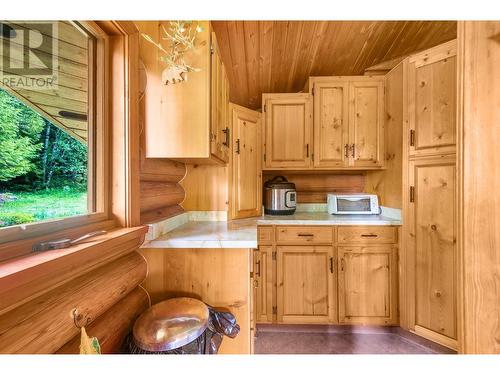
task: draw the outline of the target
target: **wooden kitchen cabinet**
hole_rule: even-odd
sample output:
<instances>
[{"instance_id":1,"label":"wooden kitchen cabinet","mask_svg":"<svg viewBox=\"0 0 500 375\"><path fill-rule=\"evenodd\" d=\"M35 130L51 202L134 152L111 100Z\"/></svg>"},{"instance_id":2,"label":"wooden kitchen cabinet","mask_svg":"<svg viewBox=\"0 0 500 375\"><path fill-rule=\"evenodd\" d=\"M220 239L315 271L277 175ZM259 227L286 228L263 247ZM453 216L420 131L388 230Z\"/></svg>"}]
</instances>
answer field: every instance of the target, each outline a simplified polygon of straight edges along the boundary
<instances>
[{"instance_id":1,"label":"wooden kitchen cabinet","mask_svg":"<svg viewBox=\"0 0 500 375\"><path fill-rule=\"evenodd\" d=\"M312 140L312 129L311 96L308 94L294 94L263 94L262 100L264 115L264 150L263 156L265 169L274 168L283 168L306 169L310 168L311 164Z\"/></svg>"},{"instance_id":2,"label":"wooden kitchen cabinet","mask_svg":"<svg viewBox=\"0 0 500 375\"><path fill-rule=\"evenodd\" d=\"M409 254L408 263L409 296L410 306L409 310L411 326L416 332L452 348L456 348L457 330L457 249L456 242L457 232L455 219L456 181L456 168L455 155L444 158L417 159L409 162L409 183L411 189L408 220L409 240L407 245Z\"/></svg>"},{"instance_id":3,"label":"wooden kitchen cabinet","mask_svg":"<svg viewBox=\"0 0 500 375\"><path fill-rule=\"evenodd\" d=\"M231 166L232 164L231 197L231 215L232 219L238 219L248 217L260 216L262 209L262 178L261 155L261 128L260 113L231 103L230 108L230 114L232 117L232 140L233 144Z\"/></svg>"},{"instance_id":4,"label":"wooden kitchen cabinet","mask_svg":"<svg viewBox=\"0 0 500 375\"><path fill-rule=\"evenodd\" d=\"M456 143L457 83L457 40L453 40L410 57L408 65L408 98L407 115L409 126L409 133L408 138L410 142L409 155L414 156L434 155L454 152Z\"/></svg>"},{"instance_id":5,"label":"wooden kitchen cabinet","mask_svg":"<svg viewBox=\"0 0 500 375\"><path fill-rule=\"evenodd\" d=\"M349 121L349 137L350 153L349 165L358 168L382 167L384 164L384 81L378 78L371 78L370 80L354 81L349 84L350 89L349 100L350 98Z\"/></svg>"},{"instance_id":6,"label":"wooden kitchen cabinet","mask_svg":"<svg viewBox=\"0 0 500 375\"><path fill-rule=\"evenodd\" d=\"M339 322L351 324L366 324L389 325L397 323L397 273L396 250L390 245L382 246L343 246L338 248L338 292Z\"/></svg>"},{"instance_id":7,"label":"wooden kitchen cabinet","mask_svg":"<svg viewBox=\"0 0 500 375\"><path fill-rule=\"evenodd\" d=\"M229 102L229 86L225 67L221 59L216 37L212 31L210 21L201 21L202 32L196 34L196 50L185 54L186 63L200 70L187 73L187 80L173 84L164 85L160 71L155 75L148 71L148 85L160 85L154 90L147 88L145 94L146 108L145 119L145 143L146 158L167 158L191 164L225 164L229 162L230 141L228 108ZM159 31L157 36L152 36L156 41L162 36ZM170 25L166 21L163 26L168 29ZM161 30L161 24L157 30Z\"/></svg>"},{"instance_id":8,"label":"wooden kitchen cabinet","mask_svg":"<svg viewBox=\"0 0 500 375\"><path fill-rule=\"evenodd\" d=\"M265 134L264 169L318 169L322 170L339 169L381 169L384 165L384 76L353 76L351 77L310 77L305 89L309 94L263 94L265 117ZM314 116L307 116L307 102L312 102Z\"/></svg>"},{"instance_id":9,"label":"wooden kitchen cabinet","mask_svg":"<svg viewBox=\"0 0 500 375\"><path fill-rule=\"evenodd\" d=\"M255 292L254 315L256 322L273 322L273 294L274 289L273 280L273 263L272 259L273 253L273 246L259 246L258 250L254 252L254 268Z\"/></svg>"},{"instance_id":10,"label":"wooden kitchen cabinet","mask_svg":"<svg viewBox=\"0 0 500 375\"><path fill-rule=\"evenodd\" d=\"M347 166L350 155L348 147L349 141L348 137L349 131L349 82L341 80L329 80L326 82L318 82L314 84L314 122L314 168L343 168Z\"/></svg>"},{"instance_id":11,"label":"wooden kitchen cabinet","mask_svg":"<svg viewBox=\"0 0 500 375\"><path fill-rule=\"evenodd\" d=\"M277 321L285 323L329 323L335 318L336 306L336 300L334 280L334 255L332 246L277 246Z\"/></svg>"}]
</instances>

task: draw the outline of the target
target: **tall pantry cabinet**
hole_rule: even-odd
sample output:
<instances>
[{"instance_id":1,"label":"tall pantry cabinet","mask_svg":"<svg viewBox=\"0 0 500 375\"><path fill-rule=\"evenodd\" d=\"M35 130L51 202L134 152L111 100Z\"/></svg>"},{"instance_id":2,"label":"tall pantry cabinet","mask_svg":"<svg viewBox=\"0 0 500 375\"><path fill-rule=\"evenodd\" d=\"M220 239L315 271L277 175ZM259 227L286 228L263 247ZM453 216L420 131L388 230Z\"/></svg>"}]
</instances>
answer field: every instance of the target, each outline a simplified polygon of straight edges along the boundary
<instances>
[{"instance_id":1,"label":"tall pantry cabinet","mask_svg":"<svg viewBox=\"0 0 500 375\"><path fill-rule=\"evenodd\" d=\"M407 328L420 335L454 349L457 348L458 329L457 318L457 283L458 277L456 240L457 236L456 213L457 188L456 177L456 162L457 64L456 39L441 45L409 57L404 63L406 67L406 102L404 111L407 141L403 142L404 204L404 220L403 247L406 252L406 288Z\"/></svg>"}]
</instances>

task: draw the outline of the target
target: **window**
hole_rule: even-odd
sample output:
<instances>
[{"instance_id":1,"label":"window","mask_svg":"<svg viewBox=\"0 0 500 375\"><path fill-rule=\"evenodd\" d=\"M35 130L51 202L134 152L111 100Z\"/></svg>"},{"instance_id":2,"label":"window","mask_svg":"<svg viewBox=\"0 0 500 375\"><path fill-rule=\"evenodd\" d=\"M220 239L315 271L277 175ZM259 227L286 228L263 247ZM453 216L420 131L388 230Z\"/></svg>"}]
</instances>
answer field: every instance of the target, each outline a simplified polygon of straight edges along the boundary
<instances>
[{"instance_id":1,"label":"window","mask_svg":"<svg viewBox=\"0 0 500 375\"><path fill-rule=\"evenodd\" d=\"M103 74L103 53L99 51L98 39L79 23L60 21L53 22L37 21L1 21L0 29L0 244L17 238L38 235L53 228L54 222L61 229L86 222L99 219L105 211L104 190L104 142L103 105L103 83L96 78Z\"/></svg>"}]
</instances>

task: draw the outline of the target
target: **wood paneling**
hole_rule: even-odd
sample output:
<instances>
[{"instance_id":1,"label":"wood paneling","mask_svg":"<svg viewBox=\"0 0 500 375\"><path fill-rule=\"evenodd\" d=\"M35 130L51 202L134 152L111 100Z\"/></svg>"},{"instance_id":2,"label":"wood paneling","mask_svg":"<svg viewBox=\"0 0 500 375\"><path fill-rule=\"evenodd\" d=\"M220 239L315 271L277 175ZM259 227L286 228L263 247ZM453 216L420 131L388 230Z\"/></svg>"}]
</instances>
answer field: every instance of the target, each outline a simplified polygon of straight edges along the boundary
<instances>
[{"instance_id":1,"label":"wood paneling","mask_svg":"<svg viewBox=\"0 0 500 375\"><path fill-rule=\"evenodd\" d=\"M304 323L326 323L334 319L336 307L335 303L336 297L333 274L333 247L329 246L277 246L277 322Z\"/></svg>"},{"instance_id":2,"label":"wood paneling","mask_svg":"<svg viewBox=\"0 0 500 375\"><path fill-rule=\"evenodd\" d=\"M185 194L184 189L178 183L164 182L155 182L143 181L140 186L141 196L140 194L141 212L142 213L165 207L173 206L179 204L184 200Z\"/></svg>"},{"instance_id":3,"label":"wood paneling","mask_svg":"<svg viewBox=\"0 0 500 375\"><path fill-rule=\"evenodd\" d=\"M360 75L370 66L434 46L456 37L456 22L448 21L212 21L218 39L223 61L226 67L231 88L230 100L237 104L254 109L261 107L261 93L296 92L300 90L309 76Z\"/></svg>"},{"instance_id":4,"label":"wood paneling","mask_svg":"<svg viewBox=\"0 0 500 375\"><path fill-rule=\"evenodd\" d=\"M361 174L321 174L317 173L313 174L300 174L293 172L283 171L283 173L269 172L265 173L263 180L267 181L278 175L284 175L291 182L295 183L297 194L297 203L327 203L327 193L356 193L363 192L365 187L365 177Z\"/></svg>"},{"instance_id":5,"label":"wood paneling","mask_svg":"<svg viewBox=\"0 0 500 375\"><path fill-rule=\"evenodd\" d=\"M463 326L461 352L475 354L483 353L500 354L500 288L499 284L500 266L500 224L499 220L500 204L499 193L500 175L496 169L500 164L500 151L498 137L500 133L500 21L486 22L467 21L459 23L459 56L461 60L460 69L463 73L463 81L460 86L463 103L463 117L459 124L459 141L463 142L463 146L459 149L459 184L460 188L459 213L459 246L463 267L461 274L463 279L461 299L462 299Z\"/></svg>"},{"instance_id":6,"label":"wood paneling","mask_svg":"<svg viewBox=\"0 0 500 375\"><path fill-rule=\"evenodd\" d=\"M75 325L72 311L77 308L76 324L83 325L90 323L105 312L130 292L146 277L147 265L143 258L136 251L115 261L66 283L0 316L0 353L53 353L80 331Z\"/></svg>"},{"instance_id":7,"label":"wood paneling","mask_svg":"<svg viewBox=\"0 0 500 375\"><path fill-rule=\"evenodd\" d=\"M88 49L92 46L90 37L70 22L58 21L56 26L58 31L57 40L58 51L55 58L58 77L57 81L58 89L38 89L32 90L23 88L19 86L2 86L5 90L53 124L63 130L71 136L85 143L87 142L88 125L87 120L77 121L61 116L59 112L64 111L74 112L81 115L87 116L88 110L89 54ZM20 31L17 38L10 39L0 36L0 43L4 43L9 46L9 56L0 55L0 58L8 58L12 65L22 65L28 57L28 53L23 46L23 41L19 40ZM54 58L50 44L46 43L38 48L37 59L30 58L30 66L43 68L45 64ZM29 24L21 21L11 22L6 21L2 22L26 33L29 32ZM15 71L5 68L3 73L16 75Z\"/></svg>"},{"instance_id":8,"label":"wood paneling","mask_svg":"<svg viewBox=\"0 0 500 375\"><path fill-rule=\"evenodd\" d=\"M338 252L339 323L354 323L393 324L397 322L397 282L396 250L390 245L385 246L359 247L339 247Z\"/></svg>"},{"instance_id":9,"label":"wood paneling","mask_svg":"<svg viewBox=\"0 0 500 375\"><path fill-rule=\"evenodd\" d=\"M149 273L143 285L150 294L153 304L169 298L185 296L199 299L212 306L228 310L235 315L237 322L240 326L240 334L234 339L224 337L219 353L224 354L248 354L250 350L250 342L251 338L250 329L250 295L253 291L250 281L251 257L252 249L141 249L141 253L145 256L149 266Z\"/></svg>"},{"instance_id":10,"label":"wood paneling","mask_svg":"<svg viewBox=\"0 0 500 375\"><path fill-rule=\"evenodd\" d=\"M138 286L126 296L93 322L85 328L88 335L98 338L102 354L120 353L122 351L125 338L132 329L136 319L143 311L149 307L149 297L146 291L142 287ZM58 354L79 354L81 338L79 334L69 341L56 352Z\"/></svg>"},{"instance_id":11,"label":"wood paneling","mask_svg":"<svg viewBox=\"0 0 500 375\"><path fill-rule=\"evenodd\" d=\"M262 151L261 153L262 139L260 113L235 105L231 105L233 143L231 163L231 168L232 180L230 184L231 188L231 218L236 219L240 218L260 216L262 209Z\"/></svg>"},{"instance_id":12,"label":"wood paneling","mask_svg":"<svg viewBox=\"0 0 500 375\"><path fill-rule=\"evenodd\" d=\"M403 127L403 73L406 67L406 62L400 64L386 75L385 110L385 129L384 133L385 141L385 170L379 171L367 171L366 174L365 192L377 194L381 205L402 209L402 157Z\"/></svg>"},{"instance_id":13,"label":"wood paneling","mask_svg":"<svg viewBox=\"0 0 500 375\"><path fill-rule=\"evenodd\" d=\"M187 165L186 177L180 183L186 193L185 199L181 204L185 211L227 211L229 202L228 189L228 166L198 165Z\"/></svg>"}]
</instances>

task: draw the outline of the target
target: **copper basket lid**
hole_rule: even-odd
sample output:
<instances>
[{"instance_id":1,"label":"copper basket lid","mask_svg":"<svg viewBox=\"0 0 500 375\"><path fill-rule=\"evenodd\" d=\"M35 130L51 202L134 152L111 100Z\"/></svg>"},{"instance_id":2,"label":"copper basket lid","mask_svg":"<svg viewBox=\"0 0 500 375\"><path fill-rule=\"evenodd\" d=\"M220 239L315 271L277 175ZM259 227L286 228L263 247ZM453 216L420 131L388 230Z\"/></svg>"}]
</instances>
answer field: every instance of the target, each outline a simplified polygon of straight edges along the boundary
<instances>
[{"instance_id":1,"label":"copper basket lid","mask_svg":"<svg viewBox=\"0 0 500 375\"><path fill-rule=\"evenodd\" d=\"M178 348L191 342L197 338L207 329L209 316L209 311L207 306L202 302L196 299L190 298L173 298L154 305L141 314L134 324L133 331L134 342L141 349L152 352L172 350Z\"/></svg>"}]
</instances>

